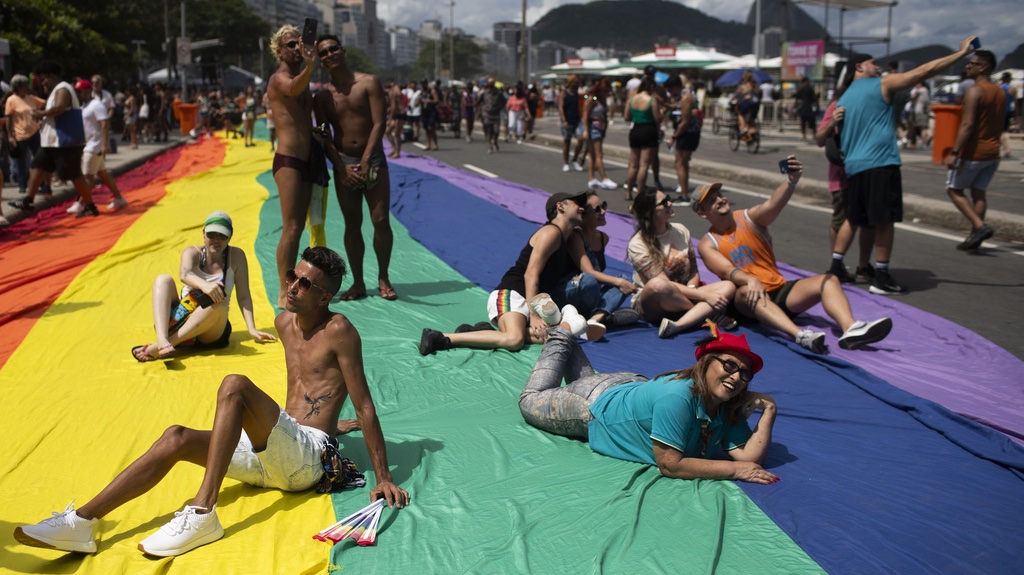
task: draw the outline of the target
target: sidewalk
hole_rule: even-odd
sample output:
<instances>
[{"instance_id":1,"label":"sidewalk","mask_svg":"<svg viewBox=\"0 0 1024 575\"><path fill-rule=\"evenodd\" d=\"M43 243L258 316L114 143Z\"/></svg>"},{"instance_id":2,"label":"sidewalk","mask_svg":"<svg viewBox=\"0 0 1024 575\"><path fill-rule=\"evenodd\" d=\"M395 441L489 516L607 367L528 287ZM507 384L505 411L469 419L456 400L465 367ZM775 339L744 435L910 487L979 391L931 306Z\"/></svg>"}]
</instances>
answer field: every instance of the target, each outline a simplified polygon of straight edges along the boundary
<instances>
[{"instance_id":1,"label":"sidewalk","mask_svg":"<svg viewBox=\"0 0 1024 575\"><path fill-rule=\"evenodd\" d=\"M188 137L172 131L167 142L140 144L137 149L131 149L129 145L118 140L118 151L106 157L106 168L108 173L115 178L139 166L165 151L187 143ZM40 210L77 199L77 193L71 182L54 188L52 197L40 194L35 197L35 210L27 212L8 206L7 201L18 200L26 196L19 193L16 182L5 181L2 191L2 213L11 225Z\"/></svg>"},{"instance_id":2,"label":"sidewalk","mask_svg":"<svg viewBox=\"0 0 1024 575\"><path fill-rule=\"evenodd\" d=\"M779 174L775 171L751 168L741 162L749 156L745 153L736 155L737 163L718 162L701 159L699 153L691 162L691 174L707 179L762 188L771 190L779 184ZM939 198L904 192L904 221L913 221L961 233L964 227L964 218L944 194ZM1009 242L1024 242L1024 213L1015 213L989 208L985 220L997 229L996 239ZM1019 190L1024 190L1024 165L1019 156L1024 152L1024 135L1012 133L1012 148L1017 151L1016 155L1001 162L998 173L1002 177L1010 177ZM560 148L562 140L556 118L544 117L537 121L536 142ZM797 194L818 200L827 206L832 202L826 181L805 177L797 189ZM762 148L768 145L798 145L803 143L798 130L790 129L782 133L774 126L763 131ZM944 172L944 168L931 162L931 153L901 150L901 157L904 167L913 167L938 173ZM628 162L629 146L611 142L608 138L603 147L605 156ZM659 155L663 166L673 166L674 156L661 147ZM805 164L812 162L826 163L823 153L801 157ZM711 135L710 124L705 124L704 138L722 138ZM619 134L612 141L623 141ZM621 126L621 119L614 123Z\"/></svg>"}]
</instances>

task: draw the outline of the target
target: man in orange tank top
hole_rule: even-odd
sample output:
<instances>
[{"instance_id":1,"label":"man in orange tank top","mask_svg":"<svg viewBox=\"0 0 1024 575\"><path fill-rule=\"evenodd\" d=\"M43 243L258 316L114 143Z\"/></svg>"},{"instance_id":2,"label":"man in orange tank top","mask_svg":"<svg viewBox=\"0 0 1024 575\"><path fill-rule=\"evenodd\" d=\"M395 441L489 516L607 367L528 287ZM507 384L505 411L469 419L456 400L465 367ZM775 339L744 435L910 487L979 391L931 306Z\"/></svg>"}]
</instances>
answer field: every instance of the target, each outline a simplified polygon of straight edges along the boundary
<instances>
[{"instance_id":1,"label":"man in orange tank top","mask_svg":"<svg viewBox=\"0 0 1024 575\"><path fill-rule=\"evenodd\" d=\"M1006 107L1006 95L1000 86L988 80L996 64L994 53L986 50L977 50L965 66L965 77L974 80L975 84L966 92L963 103L962 120L952 149L943 161L950 169L947 179L947 191L954 204L968 220L972 229L966 240L955 247L960 250L976 250L983 242L994 234L993 228L984 222L987 205L985 193L1000 163L1000 137L1003 130ZM969 187L971 192L971 199L967 198L964 192Z\"/></svg>"},{"instance_id":2,"label":"man in orange tank top","mask_svg":"<svg viewBox=\"0 0 1024 575\"><path fill-rule=\"evenodd\" d=\"M843 333L838 342L842 349L853 349L885 339L892 327L891 318L883 318L869 322L855 321L848 300L837 277L831 274L824 274L788 281L779 273L768 228L777 218L790 199L802 174L803 166L794 156L788 156L787 179L762 203L748 209L734 212L719 183L703 186L694 195L693 210L711 224L709 231L699 242L698 251L707 268L713 273L736 284L735 306L741 312L793 337L799 345L819 354L826 352L825 334L808 329L801 329L790 319L821 302L828 316L837 322Z\"/></svg>"}]
</instances>

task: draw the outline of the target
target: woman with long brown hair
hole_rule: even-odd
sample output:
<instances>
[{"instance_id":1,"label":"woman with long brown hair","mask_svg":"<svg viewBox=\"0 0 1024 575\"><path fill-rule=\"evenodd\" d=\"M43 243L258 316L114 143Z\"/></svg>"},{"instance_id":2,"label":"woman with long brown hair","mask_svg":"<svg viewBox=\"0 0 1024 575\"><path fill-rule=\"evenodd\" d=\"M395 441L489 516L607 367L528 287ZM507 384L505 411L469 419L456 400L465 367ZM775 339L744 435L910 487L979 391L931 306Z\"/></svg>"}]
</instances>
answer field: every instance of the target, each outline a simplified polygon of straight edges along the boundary
<instances>
[{"instance_id":1,"label":"woman with long brown hair","mask_svg":"<svg viewBox=\"0 0 1024 575\"><path fill-rule=\"evenodd\" d=\"M696 258L689 232L682 224L670 221L675 215L671 200L664 193L653 188L647 188L637 196L631 207L636 231L628 243L627 254L634 268L633 281L638 287L631 304L644 320L659 325L658 336L665 338L697 325L711 315L722 328L731 330L737 326L735 320L722 314L735 294L735 285L728 281L719 281L706 285L702 283L696 264Z\"/></svg>"},{"instance_id":2,"label":"woman with long brown hair","mask_svg":"<svg viewBox=\"0 0 1024 575\"><path fill-rule=\"evenodd\" d=\"M750 350L745 337L722 333L711 323L711 336L699 341L695 354L696 365L657 376L652 380L630 372L596 373L566 323L548 328L548 338L518 401L523 418L533 426L550 433L586 440L593 451L620 459L657 466L664 476L685 479L726 479L768 484L777 482L780 478L761 467L770 446L777 407L770 395L749 391L751 379L763 366L763 360ZM757 409L763 413L752 431L746 419ZM732 460L711 459L721 447Z\"/></svg>"}]
</instances>

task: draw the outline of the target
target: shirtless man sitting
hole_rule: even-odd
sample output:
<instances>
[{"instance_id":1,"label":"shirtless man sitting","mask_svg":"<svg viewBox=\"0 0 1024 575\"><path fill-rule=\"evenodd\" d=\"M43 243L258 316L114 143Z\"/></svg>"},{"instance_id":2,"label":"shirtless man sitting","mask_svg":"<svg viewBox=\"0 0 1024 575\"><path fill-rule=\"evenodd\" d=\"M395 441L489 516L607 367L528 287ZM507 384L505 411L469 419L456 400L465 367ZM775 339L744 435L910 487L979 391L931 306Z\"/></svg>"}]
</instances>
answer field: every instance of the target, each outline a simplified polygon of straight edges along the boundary
<instances>
[{"instance_id":1,"label":"shirtless man sitting","mask_svg":"<svg viewBox=\"0 0 1024 575\"><path fill-rule=\"evenodd\" d=\"M278 309L285 309L287 288L284 273L295 264L300 238L303 231L311 197L311 186L309 180L309 163L312 127L311 123L312 97L308 87L314 63L312 46L302 46L300 30L286 23L271 37L270 48L280 62L279 68L269 79L267 93L270 105L269 115L273 116L278 138L278 146L274 157L272 172L279 193L282 215L282 233L277 250L276 257L279 280Z\"/></svg>"},{"instance_id":2,"label":"shirtless man sitting","mask_svg":"<svg viewBox=\"0 0 1024 575\"><path fill-rule=\"evenodd\" d=\"M360 334L344 315L330 311L328 306L341 284L346 266L339 256L327 248L307 248L296 268L287 270L286 310L274 321L284 348L287 374L287 397L284 409L244 375L227 375L218 390L216 412L212 431L198 430L178 425L169 427L147 452L132 463L93 499L76 511L73 504L39 523L16 528L14 537L25 545L93 554L97 549L94 533L100 518L151 489L181 460L205 467L204 478L195 497L168 524L138 544L141 551L152 556L176 556L219 539L225 534L216 514L217 499L225 476L256 486L291 491L304 491L320 483L324 474L320 456L327 444L337 445L334 436L338 428L361 428L378 484L369 494L371 502L383 497L390 506L404 507L409 501L408 493L392 483L383 436L363 368ZM350 396L358 419L355 423L338 421L343 404Z\"/></svg>"},{"instance_id":3,"label":"shirtless man sitting","mask_svg":"<svg viewBox=\"0 0 1024 575\"><path fill-rule=\"evenodd\" d=\"M366 297L363 262L365 247L361 232L362 218L362 198L366 198L374 231L373 244L378 264L378 287L381 297L388 300L397 300L397 294L390 282L388 273L393 243L393 235L390 223L390 182L387 161L382 142L385 129L386 105L383 87L376 75L352 71L348 66L345 51L336 35L321 35L315 43L320 60L330 74L330 84L314 96L314 107L318 125L328 122L333 131L325 143L325 150L334 167L336 191L345 224L344 242L347 257L353 273L353 285L339 296L341 300L354 300Z\"/></svg>"}]
</instances>

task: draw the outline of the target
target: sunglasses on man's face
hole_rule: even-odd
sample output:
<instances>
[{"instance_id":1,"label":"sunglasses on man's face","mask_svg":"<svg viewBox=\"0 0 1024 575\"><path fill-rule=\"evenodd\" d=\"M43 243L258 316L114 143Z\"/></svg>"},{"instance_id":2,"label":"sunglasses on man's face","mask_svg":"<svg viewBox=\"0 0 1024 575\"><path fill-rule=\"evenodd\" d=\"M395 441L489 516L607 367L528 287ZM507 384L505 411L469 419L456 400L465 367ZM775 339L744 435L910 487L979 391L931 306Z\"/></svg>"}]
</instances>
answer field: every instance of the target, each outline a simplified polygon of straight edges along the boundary
<instances>
[{"instance_id":1,"label":"sunglasses on man's face","mask_svg":"<svg viewBox=\"0 0 1024 575\"><path fill-rule=\"evenodd\" d=\"M335 44L328 47L318 52L319 57L323 58L331 54L338 53L341 49L340 45Z\"/></svg>"},{"instance_id":2,"label":"sunglasses on man's face","mask_svg":"<svg viewBox=\"0 0 1024 575\"><path fill-rule=\"evenodd\" d=\"M285 274L286 283L290 286L297 283L299 291L303 292L307 292L310 288L314 287L326 293L328 293L326 289L316 285L308 278L304 276L299 276L294 269L288 269Z\"/></svg>"},{"instance_id":3,"label":"sunglasses on man's face","mask_svg":"<svg viewBox=\"0 0 1024 575\"><path fill-rule=\"evenodd\" d=\"M291 40L293 41L289 41L284 44L287 48L292 49L296 48L300 43L298 40Z\"/></svg>"}]
</instances>

